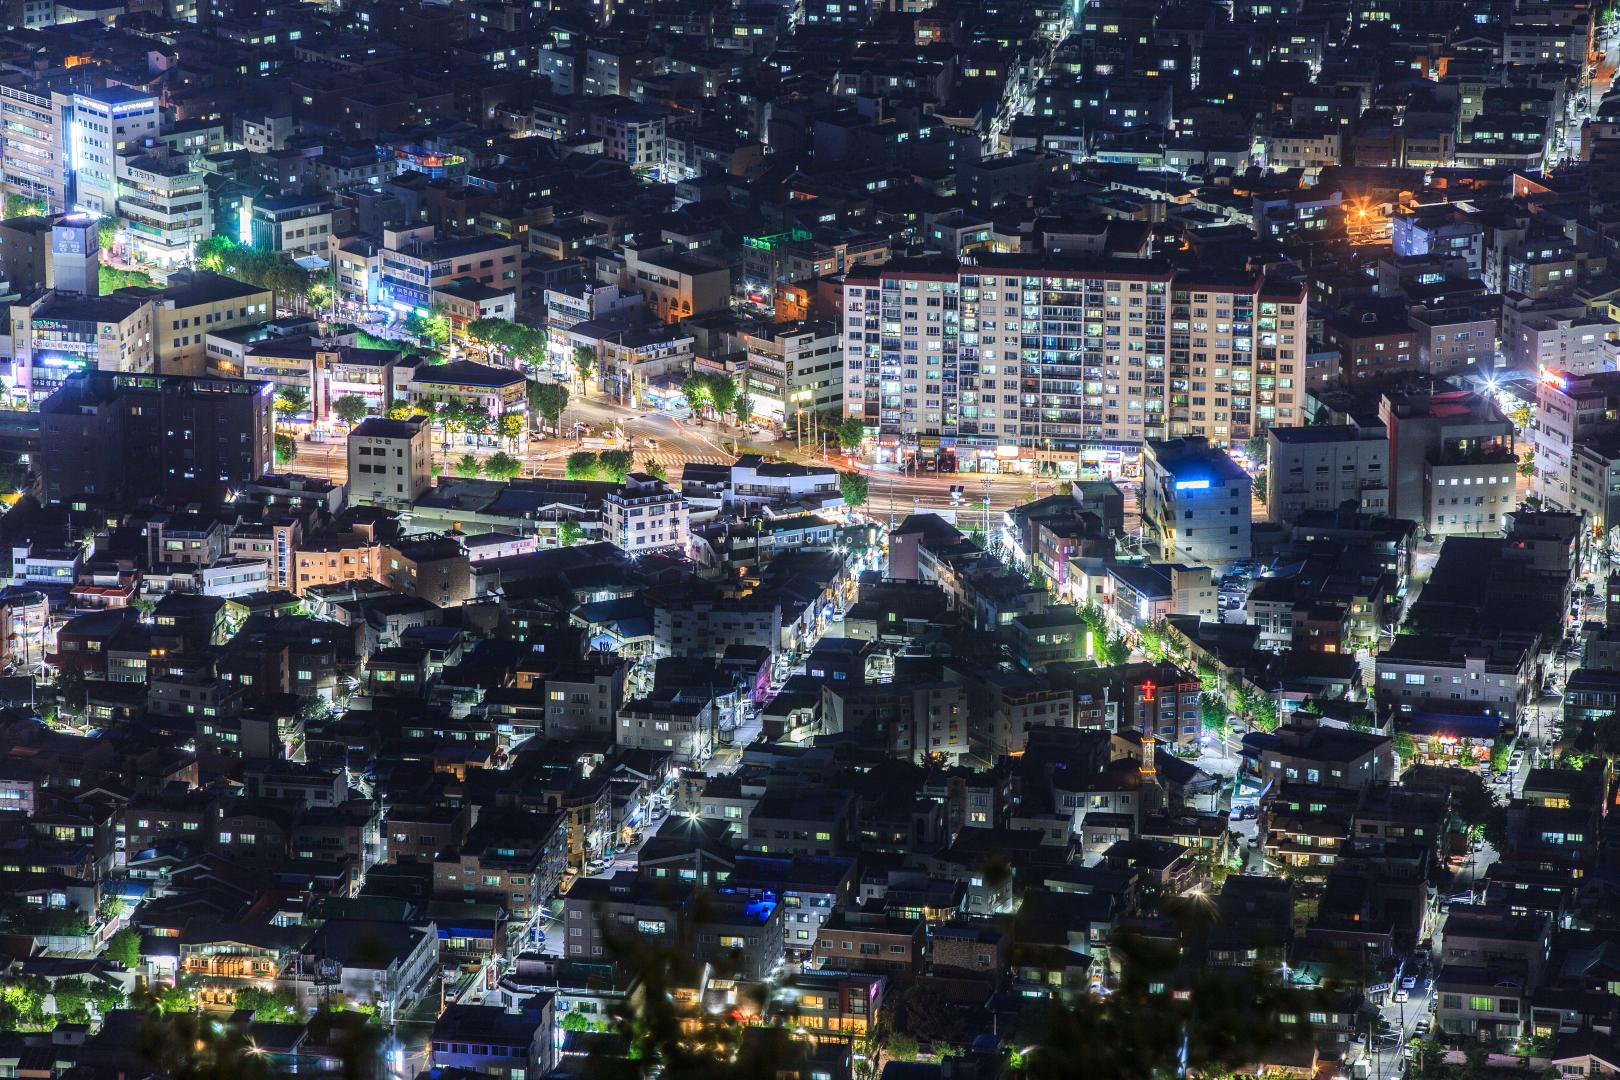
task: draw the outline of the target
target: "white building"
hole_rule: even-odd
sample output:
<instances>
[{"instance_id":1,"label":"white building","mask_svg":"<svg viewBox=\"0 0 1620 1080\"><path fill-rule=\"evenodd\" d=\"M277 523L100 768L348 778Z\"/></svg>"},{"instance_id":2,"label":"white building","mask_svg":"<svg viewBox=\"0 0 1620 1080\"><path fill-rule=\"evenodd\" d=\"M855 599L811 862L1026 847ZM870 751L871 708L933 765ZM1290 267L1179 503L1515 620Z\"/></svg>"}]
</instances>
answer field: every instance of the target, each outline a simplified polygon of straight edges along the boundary
<instances>
[{"instance_id":1,"label":"white building","mask_svg":"<svg viewBox=\"0 0 1620 1080\"><path fill-rule=\"evenodd\" d=\"M1231 458L1201 437L1147 442L1143 459L1143 523L1160 540L1163 560L1219 565L1248 557L1251 552L1251 479Z\"/></svg>"},{"instance_id":2,"label":"white building","mask_svg":"<svg viewBox=\"0 0 1620 1080\"><path fill-rule=\"evenodd\" d=\"M1594 316L1543 316L1525 320L1520 325L1514 352L1514 365L1533 370L1550 369L1580 375L1612 370L1610 359L1611 342L1620 335L1620 324L1607 318Z\"/></svg>"},{"instance_id":3,"label":"white building","mask_svg":"<svg viewBox=\"0 0 1620 1080\"><path fill-rule=\"evenodd\" d=\"M205 189L203 173L193 168L189 157L171 153L165 145L153 141L151 145L136 144L117 156L118 214L127 221L130 240L137 254L163 267L176 267L187 264L198 241L214 234L209 198Z\"/></svg>"},{"instance_id":4,"label":"white building","mask_svg":"<svg viewBox=\"0 0 1620 1080\"><path fill-rule=\"evenodd\" d=\"M408 508L431 487L431 445L429 424L422 418L399 420L369 417L351 430L347 441L349 501L353 504Z\"/></svg>"},{"instance_id":5,"label":"white building","mask_svg":"<svg viewBox=\"0 0 1620 1080\"><path fill-rule=\"evenodd\" d=\"M689 538L689 508L685 499L661 481L642 473L631 473L624 484L607 494L603 500L604 538L632 556L659 551L685 551Z\"/></svg>"},{"instance_id":6,"label":"white building","mask_svg":"<svg viewBox=\"0 0 1620 1080\"><path fill-rule=\"evenodd\" d=\"M71 101L72 114L69 129L69 167L72 179L69 202L73 207L110 216L116 212L118 191L117 156L124 148L140 146L144 139L157 137L160 133L159 99L156 95L120 86L73 93Z\"/></svg>"},{"instance_id":7,"label":"white building","mask_svg":"<svg viewBox=\"0 0 1620 1080\"><path fill-rule=\"evenodd\" d=\"M830 322L811 322L776 323L755 333L743 334L747 352L747 390L753 401L754 415L791 426L800 411L843 413L844 355L838 328Z\"/></svg>"},{"instance_id":8,"label":"white building","mask_svg":"<svg viewBox=\"0 0 1620 1080\"><path fill-rule=\"evenodd\" d=\"M1266 507L1270 520L1289 523L1305 510L1331 510L1351 501L1366 513L1383 514L1388 512L1388 438L1382 425L1352 425L1273 428L1268 433Z\"/></svg>"}]
</instances>

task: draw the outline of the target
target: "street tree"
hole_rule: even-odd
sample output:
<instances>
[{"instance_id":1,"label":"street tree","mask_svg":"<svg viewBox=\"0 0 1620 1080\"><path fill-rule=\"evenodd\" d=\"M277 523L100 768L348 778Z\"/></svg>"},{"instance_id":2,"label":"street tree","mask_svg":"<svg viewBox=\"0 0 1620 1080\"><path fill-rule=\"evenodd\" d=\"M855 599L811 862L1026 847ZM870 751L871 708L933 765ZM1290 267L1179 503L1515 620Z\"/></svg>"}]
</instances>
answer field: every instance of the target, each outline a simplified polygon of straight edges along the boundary
<instances>
[{"instance_id":1,"label":"street tree","mask_svg":"<svg viewBox=\"0 0 1620 1080\"><path fill-rule=\"evenodd\" d=\"M840 493L848 507L852 509L859 508L867 503L869 495L869 480L865 475L854 472L844 472L840 474L839 483Z\"/></svg>"},{"instance_id":2,"label":"street tree","mask_svg":"<svg viewBox=\"0 0 1620 1080\"><path fill-rule=\"evenodd\" d=\"M522 437L524 428L524 420L521 414L516 412L507 412L497 418L494 425L496 434L502 439L514 444Z\"/></svg>"},{"instance_id":3,"label":"street tree","mask_svg":"<svg viewBox=\"0 0 1620 1080\"><path fill-rule=\"evenodd\" d=\"M569 547L577 545L583 539L583 531L581 527L576 521L570 519L560 522L557 531L558 543L560 547Z\"/></svg>"},{"instance_id":4,"label":"street tree","mask_svg":"<svg viewBox=\"0 0 1620 1080\"><path fill-rule=\"evenodd\" d=\"M296 456L297 443L292 435L278 432L274 437L274 456L278 465L285 465L291 463Z\"/></svg>"},{"instance_id":5,"label":"street tree","mask_svg":"<svg viewBox=\"0 0 1620 1080\"><path fill-rule=\"evenodd\" d=\"M580 381L582 392L588 393L591 375L596 366L597 360L597 352L594 347L582 344L574 347L571 356L571 360Z\"/></svg>"},{"instance_id":6,"label":"street tree","mask_svg":"<svg viewBox=\"0 0 1620 1080\"><path fill-rule=\"evenodd\" d=\"M332 305L334 294L331 286L325 279L317 279L311 282L305 293L305 301L312 310L323 311Z\"/></svg>"},{"instance_id":7,"label":"street tree","mask_svg":"<svg viewBox=\"0 0 1620 1080\"><path fill-rule=\"evenodd\" d=\"M680 385L681 393L688 407L696 418L701 418L703 412L712 402L709 381L702 374L691 374Z\"/></svg>"},{"instance_id":8,"label":"street tree","mask_svg":"<svg viewBox=\"0 0 1620 1080\"><path fill-rule=\"evenodd\" d=\"M522 462L517 458L505 452L501 451L491 456L485 464L485 472L492 479L504 482L510 481L521 474L523 467Z\"/></svg>"},{"instance_id":9,"label":"street tree","mask_svg":"<svg viewBox=\"0 0 1620 1080\"><path fill-rule=\"evenodd\" d=\"M310 407L310 396L307 390L300 387L284 387L277 393L274 403L275 411L287 419L300 414L307 413Z\"/></svg>"},{"instance_id":10,"label":"street tree","mask_svg":"<svg viewBox=\"0 0 1620 1080\"><path fill-rule=\"evenodd\" d=\"M837 426L836 433L841 448L846 451L855 451L860 448L866 436L864 423L860 418L852 417L845 417Z\"/></svg>"},{"instance_id":11,"label":"street tree","mask_svg":"<svg viewBox=\"0 0 1620 1080\"><path fill-rule=\"evenodd\" d=\"M366 415L368 411L368 406L364 396L350 393L342 396L332 403L332 412L345 424L351 427L359 423Z\"/></svg>"},{"instance_id":12,"label":"street tree","mask_svg":"<svg viewBox=\"0 0 1620 1080\"><path fill-rule=\"evenodd\" d=\"M752 419L754 407L754 398L744 390L739 392L732 403L732 412L736 422L740 426L744 426Z\"/></svg>"},{"instance_id":13,"label":"street tree","mask_svg":"<svg viewBox=\"0 0 1620 1080\"><path fill-rule=\"evenodd\" d=\"M709 399L718 419L722 420L728 416L739 393L738 383L731 375L715 374L708 378Z\"/></svg>"},{"instance_id":14,"label":"street tree","mask_svg":"<svg viewBox=\"0 0 1620 1080\"><path fill-rule=\"evenodd\" d=\"M466 453L454 462L453 471L459 476L470 478L477 477L483 470L483 464L477 456L471 453Z\"/></svg>"},{"instance_id":15,"label":"street tree","mask_svg":"<svg viewBox=\"0 0 1620 1080\"><path fill-rule=\"evenodd\" d=\"M420 338L424 339L436 348L443 348L449 341L451 333L451 325L448 315L442 306L436 305L429 309L413 312L406 322L407 331Z\"/></svg>"},{"instance_id":16,"label":"street tree","mask_svg":"<svg viewBox=\"0 0 1620 1080\"><path fill-rule=\"evenodd\" d=\"M667 481L668 477L668 473L666 467L658 461L651 459L647 459L643 462L642 471L648 475L661 481Z\"/></svg>"},{"instance_id":17,"label":"street tree","mask_svg":"<svg viewBox=\"0 0 1620 1080\"><path fill-rule=\"evenodd\" d=\"M613 449L601 452L598 457L599 468L603 477L618 483L624 482L633 464L632 454L626 450Z\"/></svg>"},{"instance_id":18,"label":"street tree","mask_svg":"<svg viewBox=\"0 0 1620 1080\"><path fill-rule=\"evenodd\" d=\"M568 404L569 392L566 386L560 383L529 380L527 387L528 400L532 417L539 417L553 433L560 434L562 418Z\"/></svg>"},{"instance_id":19,"label":"street tree","mask_svg":"<svg viewBox=\"0 0 1620 1080\"><path fill-rule=\"evenodd\" d=\"M591 451L577 451L568 455L565 464L565 475L567 479L581 481L598 479L601 474L601 466L598 454Z\"/></svg>"}]
</instances>

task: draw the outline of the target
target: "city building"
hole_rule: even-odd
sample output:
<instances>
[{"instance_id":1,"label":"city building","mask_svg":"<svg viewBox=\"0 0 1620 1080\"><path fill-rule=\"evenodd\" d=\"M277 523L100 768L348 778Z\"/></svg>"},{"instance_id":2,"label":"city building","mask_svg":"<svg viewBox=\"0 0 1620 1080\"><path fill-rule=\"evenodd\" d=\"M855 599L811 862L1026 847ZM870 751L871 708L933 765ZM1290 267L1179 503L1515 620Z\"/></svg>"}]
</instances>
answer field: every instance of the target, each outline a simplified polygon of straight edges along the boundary
<instances>
[{"instance_id":1,"label":"city building","mask_svg":"<svg viewBox=\"0 0 1620 1080\"><path fill-rule=\"evenodd\" d=\"M1306 510L1330 511L1349 503L1361 511L1381 515L1388 512L1389 479L1389 440L1381 424L1353 424L1301 427L1275 427L1269 430L1266 466L1266 508L1268 517L1279 522L1293 522Z\"/></svg>"},{"instance_id":2,"label":"city building","mask_svg":"<svg viewBox=\"0 0 1620 1080\"><path fill-rule=\"evenodd\" d=\"M1391 476L1389 515L1415 520L1428 535L1496 533L1502 529L1505 515L1517 505L1515 486L1518 460L1514 448L1514 426L1489 397L1466 391L1386 395L1380 399L1379 418L1388 432Z\"/></svg>"},{"instance_id":3,"label":"city building","mask_svg":"<svg viewBox=\"0 0 1620 1080\"><path fill-rule=\"evenodd\" d=\"M408 509L432 487L432 459L431 428L425 418L397 420L368 417L350 431L348 437L348 499L352 504L381 506Z\"/></svg>"},{"instance_id":4,"label":"city building","mask_svg":"<svg viewBox=\"0 0 1620 1080\"><path fill-rule=\"evenodd\" d=\"M1139 456L1144 440L1199 435L1221 445L1236 445L1272 426L1291 426L1304 418L1305 290L1257 276L1238 278L1190 274L1180 278L1166 266L1143 260L1045 261L987 254L970 264L897 262L879 268L857 267L845 275L844 413L864 421L881 461L928 460L963 471L1056 471L1066 474L1081 466L1113 470ZM1009 336L1000 328L1009 315L1017 317L1021 332ZM1023 335L1025 321L1037 322L1041 334Z\"/></svg>"},{"instance_id":5,"label":"city building","mask_svg":"<svg viewBox=\"0 0 1620 1080\"><path fill-rule=\"evenodd\" d=\"M67 377L39 407L43 456L43 493L51 501L88 493L112 499L135 499L192 495L216 500L269 474L272 462L270 389L267 384L80 369Z\"/></svg>"},{"instance_id":6,"label":"city building","mask_svg":"<svg viewBox=\"0 0 1620 1080\"><path fill-rule=\"evenodd\" d=\"M159 96L126 86L108 86L97 90L85 89L72 93L69 106L65 164L69 167L66 202L74 209L109 216L117 213L120 194L119 153L126 148L144 146L144 140L159 136L161 124Z\"/></svg>"},{"instance_id":7,"label":"city building","mask_svg":"<svg viewBox=\"0 0 1620 1080\"><path fill-rule=\"evenodd\" d=\"M1205 437L1147 441L1143 457L1142 510L1143 523L1159 542L1163 559L1170 561L1222 564L1250 557L1251 480L1247 473Z\"/></svg>"}]
</instances>

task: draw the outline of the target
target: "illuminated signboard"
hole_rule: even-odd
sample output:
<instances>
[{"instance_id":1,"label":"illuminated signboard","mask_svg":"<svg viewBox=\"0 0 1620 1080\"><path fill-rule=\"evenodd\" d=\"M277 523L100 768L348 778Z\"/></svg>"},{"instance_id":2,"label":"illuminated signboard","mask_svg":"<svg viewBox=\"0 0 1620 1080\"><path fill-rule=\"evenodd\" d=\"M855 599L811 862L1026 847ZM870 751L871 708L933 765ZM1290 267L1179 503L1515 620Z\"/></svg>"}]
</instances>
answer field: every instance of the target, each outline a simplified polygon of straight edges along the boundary
<instances>
[{"instance_id":1,"label":"illuminated signboard","mask_svg":"<svg viewBox=\"0 0 1620 1080\"><path fill-rule=\"evenodd\" d=\"M1174 486L1176 491L1204 490L1210 488L1210 481L1206 479L1177 481Z\"/></svg>"}]
</instances>

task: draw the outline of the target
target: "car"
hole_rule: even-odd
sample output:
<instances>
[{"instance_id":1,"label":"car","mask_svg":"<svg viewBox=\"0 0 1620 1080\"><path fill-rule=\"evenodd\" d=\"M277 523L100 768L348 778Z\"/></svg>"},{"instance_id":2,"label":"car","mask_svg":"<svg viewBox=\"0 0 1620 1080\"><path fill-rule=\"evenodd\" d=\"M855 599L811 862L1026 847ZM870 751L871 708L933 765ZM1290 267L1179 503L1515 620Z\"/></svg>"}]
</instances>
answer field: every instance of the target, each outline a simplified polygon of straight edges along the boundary
<instances>
[{"instance_id":1,"label":"car","mask_svg":"<svg viewBox=\"0 0 1620 1080\"><path fill-rule=\"evenodd\" d=\"M657 439L652 437L645 437L643 443L646 449L651 450L657 450L659 446Z\"/></svg>"},{"instance_id":2,"label":"car","mask_svg":"<svg viewBox=\"0 0 1620 1080\"><path fill-rule=\"evenodd\" d=\"M1415 989L1417 985L1417 980L1415 976L1406 976L1401 979L1401 989L1409 991Z\"/></svg>"},{"instance_id":3,"label":"car","mask_svg":"<svg viewBox=\"0 0 1620 1080\"><path fill-rule=\"evenodd\" d=\"M1245 811L1243 807L1239 806L1233 806L1229 815L1230 820L1238 821L1243 819L1245 815Z\"/></svg>"},{"instance_id":4,"label":"car","mask_svg":"<svg viewBox=\"0 0 1620 1080\"><path fill-rule=\"evenodd\" d=\"M1403 988L1396 991L1393 997L1393 1001L1398 1004L1403 1003L1409 1000L1410 994L1407 989Z\"/></svg>"}]
</instances>

